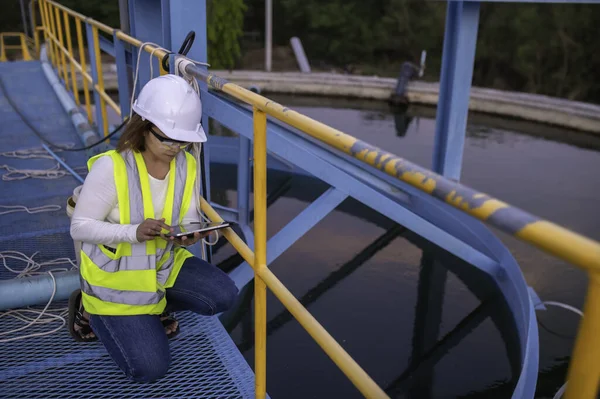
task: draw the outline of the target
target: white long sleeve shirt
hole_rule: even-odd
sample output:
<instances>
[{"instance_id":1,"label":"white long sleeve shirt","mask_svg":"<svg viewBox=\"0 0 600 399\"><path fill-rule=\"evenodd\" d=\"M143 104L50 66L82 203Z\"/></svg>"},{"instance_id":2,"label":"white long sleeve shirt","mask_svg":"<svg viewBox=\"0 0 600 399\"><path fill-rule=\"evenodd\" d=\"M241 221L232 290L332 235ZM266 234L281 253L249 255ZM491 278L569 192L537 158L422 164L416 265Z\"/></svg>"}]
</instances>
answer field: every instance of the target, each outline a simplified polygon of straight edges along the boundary
<instances>
[{"instance_id":1,"label":"white long sleeve shirt","mask_svg":"<svg viewBox=\"0 0 600 399\"><path fill-rule=\"evenodd\" d=\"M95 244L114 245L122 242L137 243L136 232L139 224L119 224L120 219L116 188L113 171L114 169L111 157L105 156L99 158L94 164L86 178L76 203L71 222L70 231L73 240ZM170 171L165 178L160 180L149 175L150 188L155 214L154 218L158 219L162 213L166 197ZM183 223L197 222L201 220L195 206L197 199L197 193L193 190L191 205L183 219Z\"/></svg>"}]
</instances>

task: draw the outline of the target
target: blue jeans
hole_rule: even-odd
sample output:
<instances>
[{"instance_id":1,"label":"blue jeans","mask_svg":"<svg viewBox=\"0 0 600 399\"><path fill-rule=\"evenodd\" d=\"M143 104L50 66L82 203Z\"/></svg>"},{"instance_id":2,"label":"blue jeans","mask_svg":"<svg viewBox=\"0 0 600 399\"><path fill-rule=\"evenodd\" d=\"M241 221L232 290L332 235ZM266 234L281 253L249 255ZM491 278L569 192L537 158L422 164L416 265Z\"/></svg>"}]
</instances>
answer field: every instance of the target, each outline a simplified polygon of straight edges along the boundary
<instances>
[{"instance_id":1,"label":"blue jeans","mask_svg":"<svg viewBox=\"0 0 600 399\"><path fill-rule=\"evenodd\" d=\"M162 377L167 373L171 360L168 338L158 315L112 316L90 315L90 324L95 334L103 344L111 357L130 380L137 382L152 382ZM178 311L189 310L202 315L210 316L223 312L232 306L238 294L238 289L228 275L216 267L199 258L193 257L187 259L182 267L173 287L166 290L167 306L168 311Z\"/></svg>"}]
</instances>

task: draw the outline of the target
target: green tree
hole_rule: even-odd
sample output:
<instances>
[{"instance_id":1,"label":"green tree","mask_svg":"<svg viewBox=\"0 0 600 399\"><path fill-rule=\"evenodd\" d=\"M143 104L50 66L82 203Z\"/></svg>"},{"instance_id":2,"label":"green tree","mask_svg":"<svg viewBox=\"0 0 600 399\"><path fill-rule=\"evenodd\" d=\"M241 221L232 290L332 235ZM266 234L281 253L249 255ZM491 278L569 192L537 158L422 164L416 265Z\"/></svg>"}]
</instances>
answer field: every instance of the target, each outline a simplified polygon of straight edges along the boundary
<instances>
[{"instance_id":1,"label":"green tree","mask_svg":"<svg viewBox=\"0 0 600 399\"><path fill-rule=\"evenodd\" d=\"M239 40L243 33L244 12L247 10L243 0L208 0L207 5L207 15L208 61L212 68L218 69L223 68L232 68L241 54Z\"/></svg>"}]
</instances>

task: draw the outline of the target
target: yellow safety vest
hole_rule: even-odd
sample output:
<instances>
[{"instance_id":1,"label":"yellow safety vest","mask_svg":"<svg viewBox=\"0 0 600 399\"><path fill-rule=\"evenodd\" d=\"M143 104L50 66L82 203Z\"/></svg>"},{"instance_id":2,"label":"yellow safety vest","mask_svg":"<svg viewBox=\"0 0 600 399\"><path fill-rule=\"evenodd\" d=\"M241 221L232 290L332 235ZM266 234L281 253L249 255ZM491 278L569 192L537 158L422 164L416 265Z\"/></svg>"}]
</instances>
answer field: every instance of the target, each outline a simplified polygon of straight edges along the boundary
<instances>
[{"instance_id":1,"label":"yellow safety vest","mask_svg":"<svg viewBox=\"0 0 600 399\"><path fill-rule=\"evenodd\" d=\"M82 243L80 270L80 277L83 306L90 314L111 315L161 314L164 310L166 305L165 289L173 286L184 260L194 255L188 251L159 237L139 244L119 243L113 251L103 245ZM171 161L167 193L162 215L155 215L150 189L148 173L141 153L129 151L121 153L112 150L92 157L88 162L88 170L100 156L111 156L114 166L114 175L120 215L120 224L138 224L149 218L164 218L167 225L179 224L190 207L196 174L196 161L188 152L182 151Z\"/></svg>"}]
</instances>

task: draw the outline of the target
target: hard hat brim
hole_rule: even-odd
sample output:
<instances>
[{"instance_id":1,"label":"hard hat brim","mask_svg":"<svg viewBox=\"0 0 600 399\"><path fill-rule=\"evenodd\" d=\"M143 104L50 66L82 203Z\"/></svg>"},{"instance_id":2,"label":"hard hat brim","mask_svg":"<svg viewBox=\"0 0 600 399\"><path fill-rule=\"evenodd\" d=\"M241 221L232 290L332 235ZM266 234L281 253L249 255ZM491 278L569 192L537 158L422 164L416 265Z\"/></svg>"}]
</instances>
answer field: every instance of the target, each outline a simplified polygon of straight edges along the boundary
<instances>
[{"instance_id":1,"label":"hard hat brim","mask_svg":"<svg viewBox=\"0 0 600 399\"><path fill-rule=\"evenodd\" d=\"M187 130L175 128L170 128L166 126L159 122L152 122L169 138L179 141L192 143L207 142L207 137L202 125L198 125L197 130Z\"/></svg>"}]
</instances>

